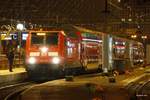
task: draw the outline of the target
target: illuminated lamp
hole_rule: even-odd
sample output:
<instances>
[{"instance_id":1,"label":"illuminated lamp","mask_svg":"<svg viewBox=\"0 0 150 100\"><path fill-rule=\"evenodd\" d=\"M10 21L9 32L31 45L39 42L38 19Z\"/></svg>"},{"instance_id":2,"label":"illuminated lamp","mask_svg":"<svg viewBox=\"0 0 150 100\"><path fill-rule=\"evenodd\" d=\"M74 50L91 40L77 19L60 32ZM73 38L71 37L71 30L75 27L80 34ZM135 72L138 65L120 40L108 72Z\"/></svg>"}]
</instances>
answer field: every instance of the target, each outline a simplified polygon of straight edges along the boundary
<instances>
[{"instance_id":1,"label":"illuminated lamp","mask_svg":"<svg viewBox=\"0 0 150 100\"><path fill-rule=\"evenodd\" d=\"M137 35L131 35L131 38L137 38Z\"/></svg>"},{"instance_id":2,"label":"illuminated lamp","mask_svg":"<svg viewBox=\"0 0 150 100\"><path fill-rule=\"evenodd\" d=\"M141 36L142 39L147 39L147 36L143 35L145 36Z\"/></svg>"},{"instance_id":3,"label":"illuminated lamp","mask_svg":"<svg viewBox=\"0 0 150 100\"><path fill-rule=\"evenodd\" d=\"M46 47L42 47L41 50L41 52L46 53L48 50L48 48Z\"/></svg>"},{"instance_id":4,"label":"illuminated lamp","mask_svg":"<svg viewBox=\"0 0 150 100\"><path fill-rule=\"evenodd\" d=\"M34 57L30 57L28 61L29 61L30 64L35 64L36 60Z\"/></svg>"},{"instance_id":5,"label":"illuminated lamp","mask_svg":"<svg viewBox=\"0 0 150 100\"><path fill-rule=\"evenodd\" d=\"M59 64L60 63L60 59L58 57L54 57L52 60L53 63L55 64Z\"/></svg>"},{"instance_id":6,"label":"illuminated lamp","mask_svg":"<svg viewBox=\"0 0 150 100\"><path fill-rule=\"evenodd\" d=\"M16 28L21 31L22 30L24 29L24 25L20 23L18 23Z\"/></svg>"},{"instance_id":7,"label":"illuminated lamp","mask_svg":"<svg viewBox=\"0 0 150 100\"><path fill-rule=\"evenodd\" d=\"M122 0L118 0L119 4L121 1Z\"/></svg>"}]
</instances>

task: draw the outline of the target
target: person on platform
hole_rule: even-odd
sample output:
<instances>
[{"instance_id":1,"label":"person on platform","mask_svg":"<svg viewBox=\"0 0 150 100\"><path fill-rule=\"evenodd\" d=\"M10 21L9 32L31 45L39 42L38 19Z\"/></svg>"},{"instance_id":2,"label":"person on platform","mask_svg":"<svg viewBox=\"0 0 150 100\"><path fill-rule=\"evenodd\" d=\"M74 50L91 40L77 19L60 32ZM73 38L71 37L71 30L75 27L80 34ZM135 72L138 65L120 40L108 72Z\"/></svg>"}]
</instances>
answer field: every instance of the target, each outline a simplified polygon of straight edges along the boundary
<instances>
[{"instance_id":1,"label":"person on platform","mask_svg":"<svg viewBox=\"0 0 150 100\"><path fill-rule=\"evenodd\" d=\"M13 67L14 57L15 53L14 55L15 49L11 42L9 42L7 46L8 50L7 48L7 55L9 66L9 71L12 72L13 72L12 67Z\"/></svg>"}]
</instances>

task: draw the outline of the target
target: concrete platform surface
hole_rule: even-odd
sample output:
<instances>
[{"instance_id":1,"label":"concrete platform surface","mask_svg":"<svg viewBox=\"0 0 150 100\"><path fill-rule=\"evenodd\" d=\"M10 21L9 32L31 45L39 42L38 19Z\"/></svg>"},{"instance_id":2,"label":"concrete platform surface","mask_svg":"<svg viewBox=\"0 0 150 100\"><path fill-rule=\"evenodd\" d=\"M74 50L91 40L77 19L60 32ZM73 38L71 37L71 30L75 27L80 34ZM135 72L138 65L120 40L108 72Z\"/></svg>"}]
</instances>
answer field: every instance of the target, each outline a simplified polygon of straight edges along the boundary
<instances>
[{"instance_id":1,"label":"concrete platform surface","mask_svg":"<svg viewBox=\"0 0 150 100\"><path fill-rule=\"evenodd\" d=\"M26 79L27 77L26 73L25 68L21 67L17 68L13 68L13 72L9 72L9 70L0 70L0 84L8 83L11 82L16 81L20 81Z\"/></svg>"},{"instance_id":2,"label":"concrete platform surface","mask_svg":"<svg viewBox=\"0 0 150 100\"><path fill-rule=\"evenodd\" d=\"M0 76L9 75L14 74L27 72L25 70L25 68L21 67L19 68L13 68L13 72L9 72L9 70L0 70Z\"/></svg>"}]
</instances>

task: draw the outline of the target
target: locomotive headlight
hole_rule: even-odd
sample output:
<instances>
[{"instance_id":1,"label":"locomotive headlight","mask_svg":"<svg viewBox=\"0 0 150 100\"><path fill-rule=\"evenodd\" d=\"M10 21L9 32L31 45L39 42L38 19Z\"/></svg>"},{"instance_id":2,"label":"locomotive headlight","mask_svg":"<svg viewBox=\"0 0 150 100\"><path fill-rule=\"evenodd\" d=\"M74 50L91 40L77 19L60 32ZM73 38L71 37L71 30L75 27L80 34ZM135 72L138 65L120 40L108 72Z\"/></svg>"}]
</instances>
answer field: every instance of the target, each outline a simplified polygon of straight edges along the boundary
<instances>
[{"instance_id":1,"label":"locomotive headlight","mask_svg":"<svg viewBox=\"0 0 150 100\"><path fill-rule=\"evenodd\" d=\"M29 61L30 64L35 64L36 60L34 57L30 57L28 61Z\"/></svg>"},{"instance_id":2,"label":"locomotive headlight","mask_svg":"<svg viewBox=\"0 0 150 100\"><path fill-rule=\"evenodd\" d=\"M55 64L59 64L60 63L60 59L58 57L54 57L52 60L53 63Z\"/></svg>"},{"instance_id":3,"label":"locomotive headlight","mask_svg":"<svg viewBox=\"0 0 150 100\"><path fill-rule=\"evenodd\" d=\"M41 50L41 52L46 53L48 50L48 48L46 47L42 47Z\"/></svg>"}]
</instances>

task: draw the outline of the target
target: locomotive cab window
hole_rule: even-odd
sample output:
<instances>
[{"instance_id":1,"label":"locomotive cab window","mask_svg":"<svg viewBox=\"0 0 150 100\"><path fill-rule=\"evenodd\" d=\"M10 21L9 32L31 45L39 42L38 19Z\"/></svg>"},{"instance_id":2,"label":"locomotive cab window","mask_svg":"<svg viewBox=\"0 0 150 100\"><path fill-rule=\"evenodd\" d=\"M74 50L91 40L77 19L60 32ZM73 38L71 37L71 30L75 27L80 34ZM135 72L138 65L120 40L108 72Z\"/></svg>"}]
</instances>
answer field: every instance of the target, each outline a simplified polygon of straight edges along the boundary
<instances>
[{"instance_id":1,"label":"locomotive cab window","mask_svg":"<svg viewBox=\"0 0 150 100\"><path fill-rule=\"evenodd\" d=\"M46 36L46 44L50 44L57 45L58 43L58 33L48 33Z\"/></svg>"},{"instance_id":2,"label":"locomotive cab window","mask_svg":"<svg viewBox=\"0 0 150 100\"><path fill-rule=\"evenodd\" d=\"M31 44L38 44L36 45L40 44L39 45L43 43L44 37L43 35L38 35L35 33L31 33Z\"/></svg>"},{"instance_id":3,"label":"locomotive cab window","mask_svg":"<svg viewBox=\"0 0 150 100\"><path fill-rule=\"evenodd\" d=\"M39 45L48 44L57 45L58 43L58 33L56 32L40 33L34 33L36 32L32 33L31 34L31 44L35 44Z\"/></svg>"}]
</instances>

